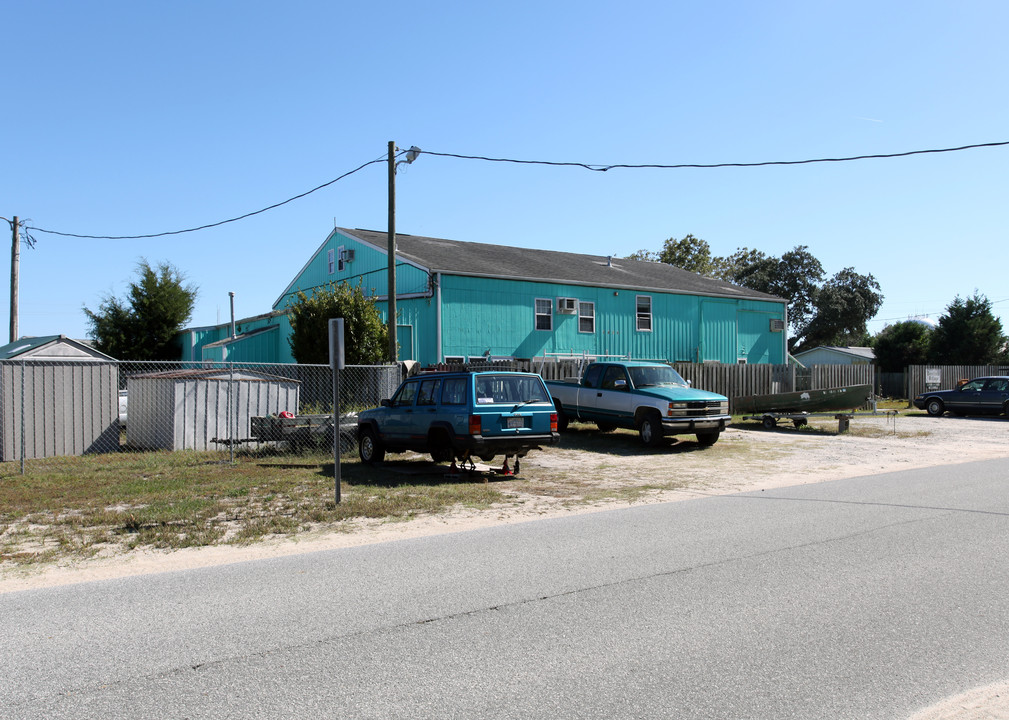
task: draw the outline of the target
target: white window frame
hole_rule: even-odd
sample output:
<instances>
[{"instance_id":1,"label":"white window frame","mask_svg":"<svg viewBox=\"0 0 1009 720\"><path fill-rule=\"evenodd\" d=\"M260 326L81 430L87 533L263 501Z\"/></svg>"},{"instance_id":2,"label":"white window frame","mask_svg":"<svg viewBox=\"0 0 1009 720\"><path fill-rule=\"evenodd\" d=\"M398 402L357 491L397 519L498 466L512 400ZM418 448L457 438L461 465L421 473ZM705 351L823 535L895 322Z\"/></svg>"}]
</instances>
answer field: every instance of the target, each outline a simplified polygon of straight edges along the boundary
<instances>
[{"instance_id":1,"label":"white window frame","mask_svg":"<svg viewBox=\"0 0 1009 720\"><path fill-rule=\"evenodd\" d=\"M336 251L337 269L339 272L343 272L345 268L345 259L346 255L344 246L339 246Z\"/></svg>"},{"instance_id":2,"label":"white window frame","mask_svg":"<svg viewBox=\"0 0 1009 720\"><path fill-rule=\"evenodd\" d=\"M636 329L639 332L652 332L653 328L653 309L652 297L647 295L637 295L635 303ZM647 300L647 313L641 313L640 306L642 300ZM647 327L642 327L642 320L647 320Z\"/></svg>"},{"instance_id":3,"label":"white window frame","mask_svg":"<svg viewBox=\"0 0 1009 720\"><path fill-rule=\"evenodd\" d=\"M578 306L578 332L586 334L595 334L595 314L594 307L595 303L592 301L579 301ZM587 319L591 324L591 330L586 330L582 328L583 319Z\"/></svg>"},{"instance_id":4,"label":"white window frame","mask_svg":"<svg viewBox=\"0 0 1009 720\"><path fill-rule=\"evenodd\" d=\"M553 298L534 298L534 330L543 331L553 331L553 326L552 320L553 314ZM547 326L542 328L538 325L541 317L545 317ZM541 312L541 304L547 308L545 312Z\"/></svg>"},{"instance_id":5,"label":"white window frame","mask_svg":"<svg viewBox=\"0 0 1009 720\"><path fill-rule=\"evenodd\" d=\"M328 274L335 274L336 270L336 263L335 259L336 251L333 249L329 249L327 252L327 258Z\"/></svg>"}]
</instances>

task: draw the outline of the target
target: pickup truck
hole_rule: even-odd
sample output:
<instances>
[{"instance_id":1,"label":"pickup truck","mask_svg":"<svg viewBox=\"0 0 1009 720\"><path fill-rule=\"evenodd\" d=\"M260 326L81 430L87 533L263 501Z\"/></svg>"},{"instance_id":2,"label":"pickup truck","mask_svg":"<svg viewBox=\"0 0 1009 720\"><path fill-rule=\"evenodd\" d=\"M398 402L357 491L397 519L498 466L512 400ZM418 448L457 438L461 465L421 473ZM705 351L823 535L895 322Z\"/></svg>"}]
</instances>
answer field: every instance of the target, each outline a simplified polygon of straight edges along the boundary
<instances>
[{"instance_id":1,"label":"pickup truck","mask_svg":"<svg viewBox=\"0 0 1009 720\"><path fill-rule=\"evenodd\" d=\"M591 363L585 370L581 380L550 381L546 383L558 415L558 431L565 430L570 420L594 421L601 432L607 432L619 427L637 429L645 446L657 446L666 435L695 434L699 443L706 446L714 444L722 431L731 421L726 396L692 388L671 366L660 363L622 361Z\"/></svg>"}]
</instances>

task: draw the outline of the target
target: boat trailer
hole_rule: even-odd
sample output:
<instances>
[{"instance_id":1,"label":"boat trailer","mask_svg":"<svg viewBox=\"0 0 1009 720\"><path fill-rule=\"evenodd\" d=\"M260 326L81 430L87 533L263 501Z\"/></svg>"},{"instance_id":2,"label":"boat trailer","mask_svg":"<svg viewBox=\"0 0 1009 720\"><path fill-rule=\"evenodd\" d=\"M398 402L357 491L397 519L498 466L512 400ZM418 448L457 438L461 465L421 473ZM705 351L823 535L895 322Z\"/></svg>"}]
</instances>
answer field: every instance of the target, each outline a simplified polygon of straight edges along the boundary
<instances>
[{"instance_id":1,"label":"boat trailer","mask_svg":"<svg viewBox=\"0 0 1009 720\"><path fill-rule=\"evenodd\" d=\"M829 412L819 413L793 412L767 412L759 414L741 416L745 420L760 420L765 429L776 428L779 422L786 421L791 421L795 428L807 426L809 418L818 417L832 417L838 421L838 433L843 433L849 430L850 421L854 416L854 412L839 412L833 413Z\"/></svg>"},{"instance_id":2,"label":"boat trailer","mask_svg":"<svg viewBox=\"0 0 1009 720\"><path fill-rule=\"evenodd\" d=\"M250 418L250 436L245 438L213 438L212 442L228 446L250 443L275 443L286 442L294 453L299 453L306 449L320 449L326 447L332 447L334 438L334 424L332 414L307 414L297 415L288 412L262 416L254 416ZM355 446L357 441L357 413L347 413L340 417L340 444L341 452L347 452Z\"/></svg>"}]
</instances>

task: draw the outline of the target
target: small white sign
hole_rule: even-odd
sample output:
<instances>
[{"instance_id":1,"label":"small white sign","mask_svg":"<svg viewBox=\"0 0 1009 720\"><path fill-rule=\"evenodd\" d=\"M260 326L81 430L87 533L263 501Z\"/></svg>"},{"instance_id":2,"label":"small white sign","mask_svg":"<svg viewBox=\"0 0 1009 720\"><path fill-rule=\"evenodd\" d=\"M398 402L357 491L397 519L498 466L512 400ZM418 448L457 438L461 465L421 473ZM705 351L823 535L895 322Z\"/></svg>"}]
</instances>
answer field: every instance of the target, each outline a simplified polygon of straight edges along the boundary
<instances>
[{"instance_id":1,"label":"small white sign","mask_svg":"<svg viewBox=\"0 0 1009 720\"><path fill-rule=\"evenodd\" d=\"M937 368L927 368L925 371L925 383L931 385L933 384L937 385L941 383L941 369Z\"/></svg>"}]
</instances>

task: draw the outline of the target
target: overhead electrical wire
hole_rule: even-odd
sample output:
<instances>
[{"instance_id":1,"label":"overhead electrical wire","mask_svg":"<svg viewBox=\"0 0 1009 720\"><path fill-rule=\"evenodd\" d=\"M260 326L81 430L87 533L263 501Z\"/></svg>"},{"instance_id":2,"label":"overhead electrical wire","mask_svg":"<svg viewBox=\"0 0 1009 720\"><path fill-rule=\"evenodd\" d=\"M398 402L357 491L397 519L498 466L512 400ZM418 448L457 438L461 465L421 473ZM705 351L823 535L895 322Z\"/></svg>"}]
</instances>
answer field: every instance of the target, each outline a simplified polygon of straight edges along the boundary
<instances>
[{"instance_id":1,"label":"overhead electrical wire","mask_svg":"<svg viewBox=\"0 0 1009 720\"><path fill-rule=\"evenodd\" d=\"M1001 147L1009 145L1009 141L965 145L956 147L878 154L871 154L842 157L808 159L804 160L719 163L704 164L694 163L666 164L595 164L580 162L569 162L504 158L446 153L418 149L416 153L440 157L500 163L562 167L575 167L597 172L604 172L614 169L704 169L782 166L847 162L874 159L887 159L930 154L957 152L971 149ZM190 233L221 226L267 212L312 194L352 175L371 165L388 161L386 156L369 161L323 184L285 200L239 216L186 229L138 235L93 235L64 232L26 225L24 229L54 235L82 239L125 240L148 239ZM399 151L397 157L409 151Z\"/></svg>"},{"instance_id":2,"label":"overhead electrical wire","mask_svg":"<svg viewBox=\"0 0 1009 720\"><path fill-rule=\"evenodd\" d=\"M465 155L421 150L420 154L481 161L555 166L578 167L592 171L603 172L613 169L702 169L738 167L755 167L844 162L872 159L882 159L904 157L916 155L954 152L978 148L1005 146L1009 145L1009 141L982 143L949 148L922 150L883 154L873 154L843 157L784 161L767 161L743 163L681 164L612 164L608 165L573 162L540 161Z\"/></svg>"},{"instance_id":3,"label":"overhead electrical wire","mask_svg":"<svg viewBox=\"0 0 1009 720\"><path fill-rule=\"evenodd\" d=\"M373 164L386 162L386 158L382 157L365 163L356 168L337 177L330 181L280 202L271 205L236 217L187 229L148 234L127 236L91 235L63 232L34 227L26 228L39 232L66 237L85 239L129 240L136 239L147 239L195 232L239 221L275 209L328 187L345 178L356 173Z\"/></svg>"}]
</instances>

